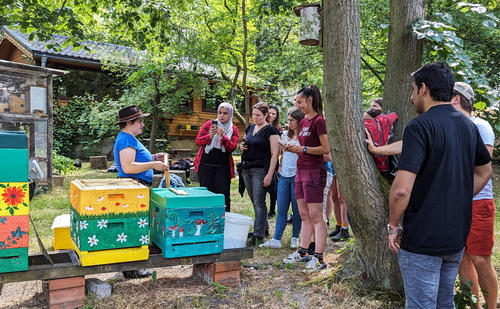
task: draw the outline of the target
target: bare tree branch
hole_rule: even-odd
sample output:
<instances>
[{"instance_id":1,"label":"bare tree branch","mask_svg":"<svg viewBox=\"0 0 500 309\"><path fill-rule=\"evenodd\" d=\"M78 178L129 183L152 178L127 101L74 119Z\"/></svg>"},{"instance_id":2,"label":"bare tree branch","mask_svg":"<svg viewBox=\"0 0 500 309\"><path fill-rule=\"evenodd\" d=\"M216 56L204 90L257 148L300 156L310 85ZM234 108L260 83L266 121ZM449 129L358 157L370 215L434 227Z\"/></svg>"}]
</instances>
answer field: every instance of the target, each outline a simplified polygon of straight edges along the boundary
<instances>
[{"instance_id":1,"label":"bare tree branch","mask_svg":"<svg viewBox=\"0 0 500 309\"><path fill-rule=\"evenodd\" d=\"M382 85L384 85L384 82L382 78L381 78L376 70L362 57L361 58L362 61L368 69L375 75Z\"/></svg>"}]
</instances>

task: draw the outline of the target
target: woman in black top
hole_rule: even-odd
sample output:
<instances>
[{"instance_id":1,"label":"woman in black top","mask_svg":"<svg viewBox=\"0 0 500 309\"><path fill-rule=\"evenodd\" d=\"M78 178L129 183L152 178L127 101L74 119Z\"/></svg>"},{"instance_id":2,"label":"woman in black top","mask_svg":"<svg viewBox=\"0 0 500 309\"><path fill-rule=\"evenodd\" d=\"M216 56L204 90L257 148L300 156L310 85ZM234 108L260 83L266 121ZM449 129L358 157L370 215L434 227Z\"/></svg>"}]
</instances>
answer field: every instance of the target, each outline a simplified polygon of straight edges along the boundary
<instances>
[{"instance_id":1,"label":"woman in black top","mask_svg":"<svg viewBox=\"0 0 500 309\"><path fill-rule=\"evenodd\" d=\"M266 192L269 193L270 201L270 205L269 209L268 218L270 218L276 215L277 188L278 182L278 173L275 173L276 176L273 179L272 183L266 188ZM275 105L269 105L269 123L276 128L281 136L282 132L282 129L280 125L279 108Z\"/></svg>"},{"instance_id":2,"label":"woman in black top","mask_svg":"<svg viewBox=\"0 0 500 309\"><path fill-rule=\"evenodd\" d=\"M253 107L252 116L254 123L249 125L246 130L245 140L240 147L242 151L242 165L243 169L242 176L247 190L253 205L255 214L254 231L250 244L252 246L262 242L265 236L265 231L268 226L267 217L267 211L265 203L265 188L271 184L275 169L277 164L279 152L279 133L277 129L268 123L269 111L268 106L263 103L258 103Z\"/></svg>"}]
</instances>

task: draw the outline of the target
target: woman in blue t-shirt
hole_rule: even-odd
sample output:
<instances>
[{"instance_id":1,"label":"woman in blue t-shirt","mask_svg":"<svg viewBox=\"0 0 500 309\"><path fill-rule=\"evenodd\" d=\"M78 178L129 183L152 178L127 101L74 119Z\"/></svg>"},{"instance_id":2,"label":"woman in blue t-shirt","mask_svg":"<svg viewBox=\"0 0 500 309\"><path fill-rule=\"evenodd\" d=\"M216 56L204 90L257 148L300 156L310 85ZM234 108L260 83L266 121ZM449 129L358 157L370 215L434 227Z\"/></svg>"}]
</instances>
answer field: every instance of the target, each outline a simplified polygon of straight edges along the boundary
<instances>
[{"instance_id":1,"label":"woman in blue t-shirt","mask_svg":"<svg viewBox=\"0 0 500 309\"><path fill-rule=\"evenodd\" d=\"M151 186L153 178L153 169L160 171L164 171L169 167L163 163L165 154L159 153L152 156L148 149L144 147L142 143L137 140L136 136L142 133L142 129L144 125L142 118L148 116L150 113L142 113L137 106L133 105L120 109L118 122L121 132L117 135L114 146L114 157L116 166L118 170L118 177L134 178L144 185Z\"/></svg>"}]
</instances>

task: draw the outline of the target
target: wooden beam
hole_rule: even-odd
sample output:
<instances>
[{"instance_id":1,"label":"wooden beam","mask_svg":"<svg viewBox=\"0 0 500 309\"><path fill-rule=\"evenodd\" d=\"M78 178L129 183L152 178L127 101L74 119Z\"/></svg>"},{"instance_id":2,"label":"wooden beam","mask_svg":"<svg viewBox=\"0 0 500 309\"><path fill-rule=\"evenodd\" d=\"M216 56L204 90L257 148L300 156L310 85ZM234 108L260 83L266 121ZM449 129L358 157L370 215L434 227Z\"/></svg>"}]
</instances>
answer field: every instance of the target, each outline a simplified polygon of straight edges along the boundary
<instances>
[{"instance_id":1,"label":"wooden beam","mask_svg":"<svg viewBox=\"0 0 500 309\"><path fill-rule=\"evenodd\" d=\"M16 72L20 73L31 74L52 75L58 75L62 76L68 73L68 71L53 69L45 68L37 66L19 63L10 61L0 60L0 69L8 71Z\"/></svg>"},{"instance_id":2,"label":"wooden beam","mask_svg":"<svg viewBox=\"0 0 500 309\"><path fill-rule=\"evenodd\" d=\"M0 284L14 282L38 280L44 280L89 275L94 274L151 268L166 267L180 265L189 265L219 262L239 261L245 259L253 258L253 249L249 248L227 249L220 254L205 255L179 258L165 258L161 255L161 251L156 247L151 246L149 260L140 261L83 267L79 265L79 262L74 251L68 250L53 252L48 252L55 264L53 265L49 264L41 254L29 255L29 271L20 272L4 273L0 274Z\"/></svg>"}]
</instances>

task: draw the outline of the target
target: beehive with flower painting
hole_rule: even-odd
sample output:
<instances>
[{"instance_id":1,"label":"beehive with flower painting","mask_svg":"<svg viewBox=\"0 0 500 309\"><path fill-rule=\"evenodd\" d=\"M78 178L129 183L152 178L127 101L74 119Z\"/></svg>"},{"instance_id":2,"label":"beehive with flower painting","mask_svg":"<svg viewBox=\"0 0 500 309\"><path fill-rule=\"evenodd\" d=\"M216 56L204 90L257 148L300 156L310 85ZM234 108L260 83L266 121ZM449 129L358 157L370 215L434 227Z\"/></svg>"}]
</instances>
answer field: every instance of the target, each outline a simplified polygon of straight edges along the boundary
<instances>
[{"instance_id":1,"label":"beehive with flower painting","mask_svg":"<svg viewBox=\"0 0 500 309\"><path fill-rule=\"evenodd\" d=\"M81 215L98 217L103 216L112 216L116 215L140 213L149 211L149 188L131 179L125 178L119 178L115 179L89 179L75 180L70 183L70 201L73 208Z\"/></svg>"},{"instance_id":2,"label":"beehive with flower painting","mask_svg":"<svg viewBox=\"0 0 500 309\"><path fill-rule=\"evenodd\" d=\"M83 266L98 265L147 259L149 252L149 188L131 179L95 179L75 180L70 183L70 231L73 247L79 256Z\"/></svg>"},{"instance_id":3,"label":"beehive with flower painting","mask_svg":"<svg viewBox=\"0 0 500 309\"><path fill-rule=\"evenodd\" d=\"M151 193L150 216L150 230L152 242L162 249L162 255L167 258L211 254L223 252L225 203L224 195L212 193L205 188L182 188L188 195L178 195L167 189L152 189Z\"/></svg>"},{"instance_id":4,"label":"beehive with flower painting","mask_svg":"<svg viewBox=\"0 0 500 309\"><path fill-rule=\"evenodd\" d=\"M80 216L74 209L70 209L70 216L71 223L70 228L71 237L81 251L89 251L104 250L122 248L137 247L149 244L149 216L148 212L137 213L132 216L123 213L121 218L116 216L110 217L100 217L100 218L85 216Z\"/></svg>"},{"instance_id":5,"label":"beehive with flower painting","mask_svg":"<svg viewBox=\"0 0 500 309\"><path fill-rule=\"evenodd\" d=\"M0 273L28 270L29 218L29 197L28 168L29 164L28 155L27 135L23 132L14 132L0 131Z\"/></svg>"}]
</instances>

